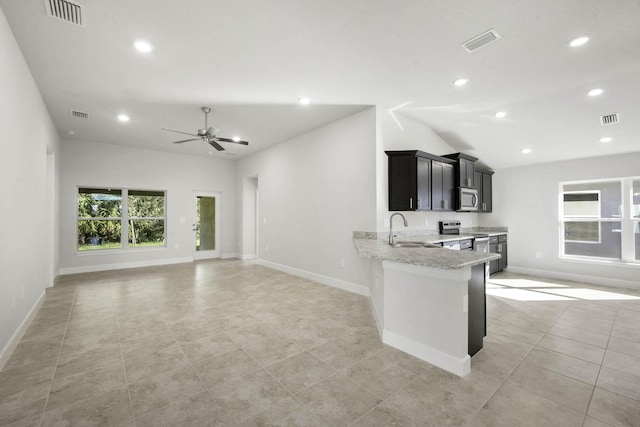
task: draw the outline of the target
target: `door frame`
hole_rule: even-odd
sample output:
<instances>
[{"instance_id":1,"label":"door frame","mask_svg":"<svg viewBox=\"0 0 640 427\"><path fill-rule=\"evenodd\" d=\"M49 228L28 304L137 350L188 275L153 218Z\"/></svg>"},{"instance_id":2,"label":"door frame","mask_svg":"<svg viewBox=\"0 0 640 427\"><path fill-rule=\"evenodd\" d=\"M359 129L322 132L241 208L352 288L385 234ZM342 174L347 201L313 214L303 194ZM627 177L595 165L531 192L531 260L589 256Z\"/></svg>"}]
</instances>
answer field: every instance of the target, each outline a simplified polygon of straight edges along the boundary
<instances>
[{"instance_id":1,"label":"door frame","mask_svg":"<svg viewBox=\"0 0 640 427\"><path fill-rule=\"evenodd\" d=\"M193 227L192 242L193 246L194 260L217 258L221 258L221 251L220 247L221 237L221 228L220 217L222 201L222 192L204 191L195 190L193 198ZM197 197L211 197L215 198L215 250L201 251L197 251L195 246L196 238L195 232L196 232L195 226L197 217Z\"/></svg>"}]
</instances>

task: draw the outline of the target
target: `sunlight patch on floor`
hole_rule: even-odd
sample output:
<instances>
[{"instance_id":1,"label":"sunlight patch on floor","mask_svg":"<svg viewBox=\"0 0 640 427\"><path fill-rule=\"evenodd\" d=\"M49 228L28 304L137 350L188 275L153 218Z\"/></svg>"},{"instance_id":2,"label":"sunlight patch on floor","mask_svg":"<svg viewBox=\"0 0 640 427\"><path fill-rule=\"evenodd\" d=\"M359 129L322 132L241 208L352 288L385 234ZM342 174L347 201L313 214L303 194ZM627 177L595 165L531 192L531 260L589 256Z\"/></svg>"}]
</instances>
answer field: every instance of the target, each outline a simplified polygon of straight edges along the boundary
<instances>
[{"instance_id":1,"label":"sunlight patch on floor","mask_svg":"<svg viewBox=\"0 0 640 427\"><path fill-rule=\"evenodd\" d=\"M559 301L576 300L573 298L557 295L550 294L543 292L537 292L534 290L528 290L512 288L506 288L502 287L485 290L487 295L521 301Z\"/></svg>"},{"instance_id":2,"label":"sunlight patch on floor","mask_svg":"<svg viewBox=\"0 0 640 427\"><path fill-rule=\"evenodd\" d=\"M513 288L544 288L548 287L553 288L566 288L569 286L560 284L539 281L526 279L490 279L488 283L506 286Z\"/></svg>"},{"instance_id":3,"label":"sunlight patch on floor","mask_svg":"<svg viewBox=\"0 0 640 427\"><path fill-rule=\"evenodd\" d=\"M640 297L614 292L597 290L584 288L572 288L568 289L531 289L533 290L548 293L586 300L640 300Z\"/></svg>"},{"instance_id":4,"label":"sunlight patch on floor","mask_svg":"<svg viewBox=\"0 0 640 427\"><path fill-rule=\"evenodd\" d=\"M568 285L565 285L534 280L517 278L518 279L489 279L486 284L486 294L488 295L520 301L549 301L572 300L640 300L640 297L630 295L617 292L583 288L573 288Z\"/></svg>"}]
</instances>

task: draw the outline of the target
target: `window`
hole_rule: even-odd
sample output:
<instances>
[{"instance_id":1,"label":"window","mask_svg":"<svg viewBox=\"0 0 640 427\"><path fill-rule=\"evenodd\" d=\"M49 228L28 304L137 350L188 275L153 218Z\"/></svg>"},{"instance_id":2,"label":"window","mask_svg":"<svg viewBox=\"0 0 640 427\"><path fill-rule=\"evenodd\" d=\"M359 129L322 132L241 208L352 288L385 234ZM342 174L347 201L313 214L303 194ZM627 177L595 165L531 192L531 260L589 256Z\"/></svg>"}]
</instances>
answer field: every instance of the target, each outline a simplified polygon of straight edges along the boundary
<instances>
[{"instance_id":1,"label":"window","mask_svg":"<svg viewBox=\"0 0 640 427\"><path fill-rule=\"evenodd\" d=\"M152 191L129 190L128 193L128 243L129 247L152 246L164 246L165 219L164 214L164 192Z\"/></svg>"},{"instance_id":2,"label":"window","mask_svg":"<svg viewBox=\"0 0 640 427\"><path fill-rule=\"evenodd\" d=\"M93 188L78 188L78 207L77 230L78 251L90 251L155 246L164 246L165 232L165 191L157 191ZM123 236L122 230L128 230Z\"/></svg>"},{"instance_id":3,"label":"window","mask_svg":"<svg viewBox=\"0 0 640 427\"><path fill-rule=\"evenodd\" d=\"M562 256L573 257L617 260L636 263L640 258L640 178L624 178L598 181L562 183L560 210Z\"/></svg>"}]
</instances>

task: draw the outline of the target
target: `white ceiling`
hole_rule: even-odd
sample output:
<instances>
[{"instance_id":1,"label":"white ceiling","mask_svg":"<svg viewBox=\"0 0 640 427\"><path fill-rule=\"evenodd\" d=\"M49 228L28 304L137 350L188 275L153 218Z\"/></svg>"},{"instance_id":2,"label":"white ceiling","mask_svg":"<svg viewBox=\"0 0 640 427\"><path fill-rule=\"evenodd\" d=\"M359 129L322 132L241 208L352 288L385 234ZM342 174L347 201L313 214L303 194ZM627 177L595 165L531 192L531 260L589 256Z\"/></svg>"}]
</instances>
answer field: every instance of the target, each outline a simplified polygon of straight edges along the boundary
<instances>
[{"instance_id":1,"label":"white ceiling","mask_svg":"<svg viewBox=\"0 0 640 427\"><path fill-rule=\"evenodd\" d=\"M425 122L455 149L475 155L494 168L636 151L640 151L640 2L636 0L491 0L406 0L402 1L344 0L245 0L223 1L201 0L176 1L158 0L80 0L87 10L85 29L46 16L43 0L0 0L1 5L62 137L127 145L207 156L211 148L198 142L172 145L181 135L162 131L161 126L191 132L203 126L202 105L214 108L210 123L221 129L220 136L229 137L237 134L250 141L250 147L224 144L237 159L374 104L386 109L410 102L395 112ZM503 38L470 54L459 44L492 27ZM146 56L131 47L135 39L147 39L156 48ZM620 124L601 127L599 115L620 112ZM592 40L580 48L568 48L568 40L586 33ZM593 99L585 94L592 87L603 87L605 94ZM88 121L72 117L71 108L90 113ZM465 87L453 87L452 81L460 76L471 79ZM300 96L309 96L314 103L306 108L296 104ZM125 112L132 118L128 124L118 123L116 115ZM501 121L492 115L500 109L509 112ZM598 141L604 135L614 137L607 145ZM524 147L534 150L528 156L520 153Z\"/></svg>"}]
</instances>

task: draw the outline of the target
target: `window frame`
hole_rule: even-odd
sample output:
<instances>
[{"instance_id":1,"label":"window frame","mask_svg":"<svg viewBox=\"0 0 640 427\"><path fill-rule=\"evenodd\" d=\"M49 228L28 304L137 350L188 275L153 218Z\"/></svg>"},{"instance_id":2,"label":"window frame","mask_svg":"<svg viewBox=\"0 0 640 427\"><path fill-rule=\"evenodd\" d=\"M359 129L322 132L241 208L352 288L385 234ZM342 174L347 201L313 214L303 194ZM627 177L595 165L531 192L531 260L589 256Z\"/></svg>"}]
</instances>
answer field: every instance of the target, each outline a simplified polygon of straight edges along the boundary
<instances>
[{"instance_id":1,"label":"window frame","mask_svg":"<svg viewBox=\"0 0 640 427\"><path fill-rule=\"evenodd\" d=\"M636 260L634 241L635 224L640 222L640 218L633 218L633 182L640 179L639 176L633 177L622 177L588 180L560 182L558 196L559 204L558 208L559 220L558 224L559 240L559 258L569 260L600 263L604 262L622 264L640 267L640 260ZM597 256L565 254L565 243L598 244L602 241L601 235L602 231L601 227L602 223L619 223L621 238L621 258L613 258ZM608 218L602 218L602 205L601 190L577 190L565 191L564 187L568 185L600 184L607 183L620 183L621 199L620 209L621 215ZM599 210L598 217L578 216L565 217L564 212L564 194L575 193L594 193L599 192L598 200ZM565 240L565 222L598 222L599 242L593 242L569 240Z\"/></svg>"},{"instance_id":2,"label":"window frame","mask_svg":"<svg viewBox=\"0 0 640 427\"><path fill-rule=\"evenodd\" d=\"M163 250L167 248L167 190L132 188L101 186L92 186L76 185L75 209L76 215L75 219L76 247L76 255L90 255L114 253ZM81 250L78 237L78 232L79 222L88 220L101 221L120 221L120 246L113 248L100 248L89 250ZM119 190L121 198L120 217L80 217L78 209L78 200L81 189L88 190ZM129 220L163 220L163 245L146 246L129 246L128 235ZM163 193L163 217L130 217L128 203L129 191L143 191Z\"/></svg>"}]
</instances>

